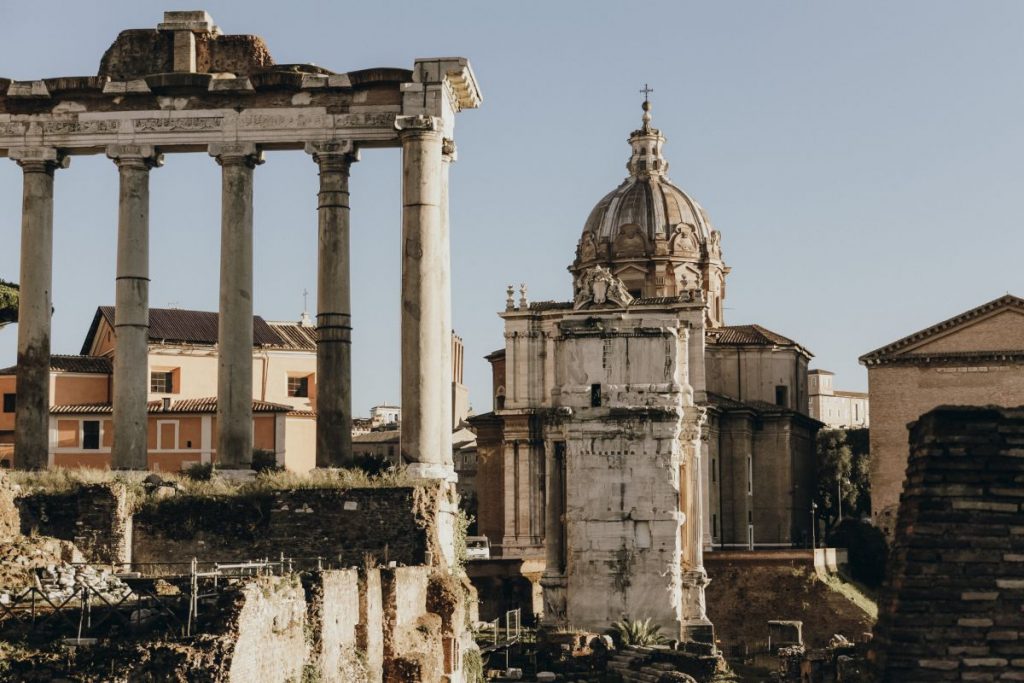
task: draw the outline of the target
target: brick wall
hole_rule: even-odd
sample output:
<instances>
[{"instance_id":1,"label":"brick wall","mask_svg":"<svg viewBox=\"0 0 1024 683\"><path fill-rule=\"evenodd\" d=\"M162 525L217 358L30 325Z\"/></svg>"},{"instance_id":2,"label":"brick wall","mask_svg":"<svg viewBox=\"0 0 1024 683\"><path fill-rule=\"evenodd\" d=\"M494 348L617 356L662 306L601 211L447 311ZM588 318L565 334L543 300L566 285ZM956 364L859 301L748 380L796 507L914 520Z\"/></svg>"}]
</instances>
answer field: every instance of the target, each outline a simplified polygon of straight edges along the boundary
<instances>
[{"instance_id":1,"label":"brick wall","mask_svg":"<svg viewBox=\"0 0 1024 683\"><path fill-rule=\"evenodd\" d=\"M17 502L20 512L21 532L25 534L35 533L73 542L88 562L123 564L130 560L132 526L126 491L122 484L94 484L80 486L68 491L50 493L40 492L18 498Z\"/></svg>"},{"instance_id":2,"label":"brick wall","mask_svg":"<svg viewBox=\"0 0 1024 683\"><path fill-rule=\"evenodd\" d=\"M175 497L144 508L135 517L131 558L139 572L158 573L174 570L173 563L186 563L192 560L229 562L266 557L321 558L335 566L363 566L365 555L372 555L378 562L395 561L400 565L436 564L441 561L437 546L436 529L440 491L437 486L382 489L303 489L262 493L254 496Z\"/></svg>"},{"instance_id":3,"label":"brick wall","mask_svg":"<svg viewBox=\"0 0 1024 683\"><path fill-rule=\"evenodd\" d=\"M871 460L872 513L876 520L898 504L907 462L907 425L923 414L941 405L996 405L1011 406L1024 404L1024 364L1007 361L1002 363L982 363L977 365L949 364L924 366L900 365L870 367L868 372L871 406L870 450Z\"/></svg>"},{"instance_id":4,"label":"brick wall","mask_svg":"<svg viewBox=\"0 0 1024 683\"><path fill-rule=\"evenodd\" d=\"M887 582L882 598L872 654L888 681L991 681L1024 680L1024 513L1024 409L945 407L927 413L911 427L907 483L901 499Z\"/></svg>"}]
</instances>

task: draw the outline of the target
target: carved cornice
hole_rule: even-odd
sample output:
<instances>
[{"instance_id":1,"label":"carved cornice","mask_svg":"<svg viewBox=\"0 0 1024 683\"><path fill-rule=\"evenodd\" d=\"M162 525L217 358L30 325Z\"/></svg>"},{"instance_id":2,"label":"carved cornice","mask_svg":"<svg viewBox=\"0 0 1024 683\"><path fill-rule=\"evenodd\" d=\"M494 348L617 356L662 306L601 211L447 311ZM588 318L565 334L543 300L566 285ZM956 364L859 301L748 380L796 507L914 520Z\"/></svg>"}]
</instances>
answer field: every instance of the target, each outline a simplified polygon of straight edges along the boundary
<instances>
[{"instance_id":1,"label":"carved cornice","mask_svg":"<svg viewBox=\"0 0 1024 683\"><path fill-rule=\"evenodd\" d=\"M400 116L395 119L394 125L395 129L399 131L400 136L429 134L440 135L443 130L443 124L440 118L421 114L421 115Z\"/></svg>"}]
</instances>

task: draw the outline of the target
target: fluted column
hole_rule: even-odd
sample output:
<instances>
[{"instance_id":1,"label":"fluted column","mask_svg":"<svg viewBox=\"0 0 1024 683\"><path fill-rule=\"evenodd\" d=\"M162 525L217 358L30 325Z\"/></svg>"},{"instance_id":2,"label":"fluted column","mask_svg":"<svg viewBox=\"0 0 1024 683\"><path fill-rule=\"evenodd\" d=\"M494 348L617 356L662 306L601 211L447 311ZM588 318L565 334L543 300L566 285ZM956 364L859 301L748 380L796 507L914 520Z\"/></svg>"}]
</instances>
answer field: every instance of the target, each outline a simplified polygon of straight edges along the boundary
<instances>
[{"instance_id":1,"label":"fluted column","mask_svg":"<svg viewBox=\"0 0 1024 683\"><path fill-rule=\"evenodd\" d=\"M453 383L453 338L451 292L451 265L449 195L449 178L450 166L457 158L455 142L446 138L442 142L442 162L440 172L441 191L440 206L439 273L440 284L439 288L440 314L442 320L441 359L442 383L447 389L446 394L448 400L439 400L438 405L440 412L439 419L442 426L439 446L442 462L446 467L454 471L454 466L452 449L454 388Z\"/></svg>"},{"instance_id":2,"label":"fluted column","mask_svg":"<svg viewBox=\"0 0 1024 683\"><path fill-rule=\"evenodd\" d=\"M216 158L222 169L222 209L218 346L217 461L223 468L249 468L252 460L252 421L253 287L253 169L263 161L262 154L252 143L212 144L208 152Z\"/></svg>"},{"instance_id":3,"label":"fluted column","mask_svg":"<svg viewBox=\"0 0 1024 683\"><path fill-rule=\"evenodd\" d=\"M53 188L54 169L67 167L67 159L59 150L52 148L10 149L9 155L23 170L23 201L19 285L18 342L16 384L16 415L14 467L22 469L42 469L48 466L49 386L52 297Z\"/></svg>"},{"instance_id":4,"label":"fluted column","mask_svg":"<svg viewBox=\"0 0 1024 683\"><path fill-rule=\"evenodd\" d=\"M564 443L546 442L545 448L547 484L545 488L546 502L545 529L545 569L540 582L544 592L544 621L546 625L557 626L566 624L566 597L565 556L564 504L565 448Z\"/></svg>"},{"instance_id":5,"label":"fluted column","mask_svg":"<svg viewBox=\"0 0 1024 683\"><path fill-rule=\"evenodd\" d=\"M451 387L444 384L442 339L445 335L443 301L451 292L443 292L441 273L444 257L441 209L442 141L440 120L427 116L402 116L396 122L403 148L402 306L401 315L401 394L402 414L401 453L414 475L447 479L452 473L441 451L442 431L440 401L450 401Z\"/></svg>"},{"instance_id":6,"label":"fluted column","mask_svg":"<svg viewBox=\"0 0 1024 683\"><path fill-rule=\"evenodd\" d=\"M342 466L352 460L351 425L351 320L349 175L351 163L358 160L358 153L352 141L306 144L306 150L319 165L318 225L317 326L316 467Z\"/></svg>"},{"instance_id":7,"label":"fluted column","mask_svg":"<svg viewBox=\"0 0 1024 683\"><path fill-rule=\"evenodd\" d=\"M116 342L114 358L113 409L114 436L112 450L112 467L116 469L148 469L147 439L148 353L149 239L149 169L162 164L162 156L151 146L129 145L114 145L107 148L107 156L115 162L119 171L119 202L115 307L115 328Z\"/></svg>"}]
</instances>

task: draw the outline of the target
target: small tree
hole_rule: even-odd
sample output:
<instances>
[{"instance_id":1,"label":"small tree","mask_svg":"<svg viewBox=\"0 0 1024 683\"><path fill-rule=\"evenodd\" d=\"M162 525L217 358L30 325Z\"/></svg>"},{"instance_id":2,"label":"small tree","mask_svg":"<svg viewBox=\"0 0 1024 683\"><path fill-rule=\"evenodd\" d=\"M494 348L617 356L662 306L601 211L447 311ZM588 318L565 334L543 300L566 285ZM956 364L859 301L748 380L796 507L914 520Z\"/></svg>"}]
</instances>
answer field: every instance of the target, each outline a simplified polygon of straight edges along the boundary
<instances>
[{"instance_id":1,"label":"small tree","mask_svg":"<svg viewBox=\"0 0 1024 683\"><path fill-rule=\"evenodd\" d=\"M19 301L19 288L17 284L11 283L0 279L0 327L13 322L17 322Z\"/></svg>"},{"instance_id":2,"label":"small tree","mask_svg":"<svg viewBox=\"0 0 1024 683\"><path fill-rule=\"evenodd\" d=\"M841 429L828 429L819 431L816 444L817 462L815 501L817 505L818 516L834 527L845 516L859 517L870 510L869 454L866 449L866 430L854 430L850 433ZM858 446L857 452L851 446L851 441Z\"/></svg>"}]
</instances>

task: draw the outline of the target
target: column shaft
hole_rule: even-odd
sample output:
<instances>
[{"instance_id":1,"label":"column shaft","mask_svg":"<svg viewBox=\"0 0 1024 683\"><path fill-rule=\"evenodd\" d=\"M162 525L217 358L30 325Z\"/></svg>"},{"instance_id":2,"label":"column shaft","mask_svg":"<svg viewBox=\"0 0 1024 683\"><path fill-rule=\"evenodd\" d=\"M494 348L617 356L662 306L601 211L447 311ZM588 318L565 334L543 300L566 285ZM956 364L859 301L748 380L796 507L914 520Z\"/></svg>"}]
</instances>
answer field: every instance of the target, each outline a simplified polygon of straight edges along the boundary
<instances>
[{"instance_id":1,"label":"column shaft","mask_svg":"<svg viewBox=\"0 0 1024 683\"><path fill-rule=\"evenodd\" d=\"M21 469L42 469L48 466L49 441L48 437L50 394L49 388L52 291L53 193L54 170L62 164L56 149L11 150L10 155L23 169L23 199L19 285L18 343L16 381L16 414L14 467Z\"/></svg>"},{"instance_id":2,"label":"column shaft","mask_svg":"<svg viewBox=\"0 0 1024 683\"><path fill-rule=\"evenodd\" d=\"M149 386L148 364L149 226L149 170L160 162L154 148L134 145L120 145L108 148L107 154L118 166L120 180L115 307L115 330L116 342L114 358L113 413L114 436L112 450L112 467L116 469L148 469L147 426L148 422L147 399Z\"/></svg>"},{"instance_id":3,"label":"column shaft","mask_svg":"<svg viewBox=\"0 0 1024 683\"><path fill-rule=\"evenodd\" d=\"M452 140L444 139L442 145L442 161L440 171L440 203L439 207L440 231L438 246L439 278L439 299L441 323L441 381L446 390L447 400L438 401L439 414L438 418L441 424L439 450L442 464L453 471L454 467L452 448L453 444L453 404L455 396L453 382L453 340L451 294L451 275L449 197L449 175L451 163L455 160L455 149Z\"/></svg>"},{"instance_id":4,"label":"column shaft","mask_svg":"<svg viewBox=\"0 0 1024 683\"><path fill-rule=\"evenodd\" d=\"M441 425L440 401L450 401L451 387L444 384L445 373L442 368L444 355L441 340L446 337L443 300L451 293L441 291L443 286L440 274L442 269L441 172L442 140L438 122L428 117L405 117L399 120L403 150L403 227L402 231L401 390L402 418L401 451L404 461L411 463L413 471L424 476L447 476L444 457L441 452L442 428L449 429L450 425Z\"/></svg>"},{"instance_id":5,"label":"column shaft","mask_svg":"<svg viewBox=\"0 0 1024 683\"><path fill-rule=\"evenodd\" d=\"M217 462L228 470L249 468L252 461L253 439L252 406L253 300L253 168L263 160L254 145L248 144L211 145L210 152L222 167L222 216L218 345Z\"/></svg>"},{"instance_id":6,"label":"column shaft","mask_svg":"<svg viewBox=\"0 0 1024 683\"><path fill-rule=\"evenodd\" d=\"M351 426L351 319L349 174L351 163L358 158L352 143L343 143L320 143L307 145L306 150L312 154L320 169L320 186L318 198L317 355L317 385L316 402L317 420L316 467L336 467L351 463L352 455Z\"/></svg>"}]
</instances>

